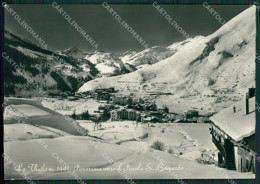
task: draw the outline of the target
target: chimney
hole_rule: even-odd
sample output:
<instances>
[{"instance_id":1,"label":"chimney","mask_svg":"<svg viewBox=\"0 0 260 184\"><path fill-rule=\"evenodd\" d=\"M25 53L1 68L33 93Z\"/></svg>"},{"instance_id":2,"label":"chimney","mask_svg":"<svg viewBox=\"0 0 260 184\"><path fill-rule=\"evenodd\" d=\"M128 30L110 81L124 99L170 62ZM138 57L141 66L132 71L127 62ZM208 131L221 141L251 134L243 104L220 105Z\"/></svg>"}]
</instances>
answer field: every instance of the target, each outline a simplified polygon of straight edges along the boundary
<instances>
[{"instance_id":1,"label":"chimney","mask_svg":"<svg viewBox=\"0 0 260 184\"><path fill-rule=\"evenodd\" d=\"M249 95L250 94L246 93L246 115L249 114Z\"/></svg>"},{"instance_id":2,"label":"chimney","mask_svg":"<svg viewBox=\"0 0 260 184\"><path fill-rule=\"evenodd\" d=\"M256 90L256 89L252 87L248 89L248 94L249 92L248 96L249 94L249 98L251 98L255 96Z\"/></svg>"}]
</instances>

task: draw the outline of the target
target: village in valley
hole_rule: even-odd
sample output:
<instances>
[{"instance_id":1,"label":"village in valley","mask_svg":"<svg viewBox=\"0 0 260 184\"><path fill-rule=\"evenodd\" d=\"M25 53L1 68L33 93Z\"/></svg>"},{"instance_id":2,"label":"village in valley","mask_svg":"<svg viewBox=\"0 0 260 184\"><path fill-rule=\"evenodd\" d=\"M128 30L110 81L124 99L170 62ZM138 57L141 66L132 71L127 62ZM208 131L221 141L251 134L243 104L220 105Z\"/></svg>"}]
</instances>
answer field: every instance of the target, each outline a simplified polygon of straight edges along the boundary
<instances>
[{"instance_id":1,"label":"village in valley","mask_svg":"<svg viewBox=\"0 0 260 184\"><path fill-rule=\"evenodd\" d=\"M14 168L22 169L28 177L39 180L54 179L70 180L75 178L70 171L82 179L251 179L255 179L256 163L260 158L256 152L256 137L255 132L256 114L260 109L255 103L256 96L255 73L255 40L256 34L255 7L247 8L226 23L240 34L241 39L234 39L233 33L224 26L207 36L200 35L166 46L155 46L138 51L128 50L123 53L99 50L86 52L74 47L64 50L53 51L42 48L8 31L5 31L5 83L4 112L4 150L7 157L4 164L5 179L20 180L25 178ZM53 56L63 61L58 63Z\"/></svg>"},{"instance_id":2,"label":"village in valley","mask_svg":"<svg viewBox=\"0 0 260 184\"><path fill-rule=\"evenodd\" d=\"M124 151L133 151L133 155L124 159L122 168L137 167L146 167L131 162L133 156L141 153L144 157L149 154L152 150L159 151L160 155L168 154L169 167L175 167L177 162L177 167L185 167L189 166L196 167L199 173L202 169L208 169L207 178L218 167L223 169L231 175L237 177L252 177L256 167L254 160L258 158L255 151L254 132L254 121L255 111L254 106L255 92L255 88L249 88L245 100L238 101L233 105L224 109L217 113L209 113L206 115L201 115L199 110L190 109L185 111L181 114L171 112L165 105L161 107L150 101L148 97L140 98L136 98L134 94L124 96L112 87L79 93L66 95L64 93L56 96L51 95L44 98L27 99L23 98L7 98L7 106L5 112L5 131L11 132L5 136L5 141L17 140L22 139L29 140L36 135L43 137L55 138L73 135L82 135L77 131L77 127L83 127L92 140L103 146L110 145L110 149L104 148L105 150L110 152L114 149L123 154L118 158L113 154L114 159L119 159L125 155ZM30 129L21 134L24 130L16 126L14 117L14 112L20 114L19 117L27 117L26 122L30 124ZM155 169L158 170L158 164L153 160L148 159ZM70 122L66 117L73 119L76 123L76 127L71 126ZM74 146L82 146L87 143L82 142ZM52 124L50 119L55 119L56 123ZM147 176L146 174L138 177L143 178ZM58 144L63 144L61 138ZM82 152L88 153L91 149ZM59 152L67 148L63 147ZM63 172L59 173L64 177ZM19 131L21 135L16 135ZM83 160L87 158L79 157ZM34 172L29 173L34 176ZM131 176L136 176L133 172ZM229 123L227 127L225 123Z\"/></svg>"},{"instance_id":3,"label":"village in valley","mask_svg":"<svg viewBox=\"0 0 260 184\"><path fill-rule=\"evenodd\" d=\"M211 112L203 115L200 115L198 110L193 109L189 109L180 114L172 112L170 112L168 106L159 106L146 97L136 97L133 92L127 95L118 93L118 91L113 87L110 88L96 89L92 91L87 91L82 93L78 93L69 96L64 93L60 95L54 96L53 99L57 99L63 101L95 101L99 104L94 111L90 112L86 109L82 108L78 110L74 109L72 114L70 116L76 120L93 120L101 123L107 121L113 121L130 120L138 122L149 123L161 123L176 122L183 123L181 122L190 123L210 123L209 117L215 113ZM56 107L61 109L59 110L64 110L65 114L69 116L68 112L72 111L69 105L62 105ZM52 97L48 101L53 102Z\"/></svg>"},{"instance_id":4,"label":"village in valley","mask_svg":"<svg viewBox=\"0 0 260 184\"><path fill-rule=\"evenodd\" d=\"M58 103L54 99L62 101L67 101L72 103L63 103L57 106L53 110L59 110L60 113L67 115L79 122L81 122L81 126L85 127L89 130L93 130L92 135L100 135L99 129L102 131L102 136L108 132L110 128L114 128L123 124L124 126L122 131L132 125L135 129L134 131L138 132L137 127L141 126L144 132L140 137L145 138L149 136L149 132L143 127L159 127L161 134L168 130L167 129L174 127L176 132L178 129L174 126L180 126L186 131L187 127L194 130L205 131L200 134L212 134L212 137L207 144L212 144L210 149L206 147L198 149L201 155L191 155L186 153L186 146L181 145L177 150L173 151L172 145L167 145L168 148L155 147L155 149L168 152L172 154L177 155L183 158L190 159L202 164L215 164L221 167L242 172L251 172L255 173L255 162L256 156L254 138L254 122L252 118L255 113L254 106L255 88L249 88L245 95L246 99L236 102L237 106L233 105L217 113L209 110L202 115L200 110L188 109L182 113L170 112L168 106L159 106L146 96L142 98L137 98L133 92L126 95L121 94L113 87L109 88L101 88L81 93L77 93L73 96L68 96L64 94L50 98L44 100L43 104L47 105L46 101ZM87 103L90 102L92 111L85 109L81 104L80 109L72 105L75 102ZM128 139L111 141L116 143L136 141L132 138ZM248 130L242 133L240 127L244 120L249 123L244 125L244 130ZM224 111L228 110L222 120L216 118ZM243 114L248 115L240 122L232 122L236 119L240 119ZM226 126L220 121L227 121L230 125ZM184 136L189 137L187 133L181 132ZM234 128L238 135L232 133ZM234 116L234 119L230 119L230 116ZM234 137L239 135L241 138ZM170 125L176 123L179 125ZM212 147L213 143L216 148ZM117 133L121 132L117 129ZM227 133L231 130L231 134ZM164 147L164 143L160 142ZM107 126L111 123L112 126ZM114 138L117 139L116 135ZM195 140L190 141L194 142Z\"/></svg>"}]
</instances>

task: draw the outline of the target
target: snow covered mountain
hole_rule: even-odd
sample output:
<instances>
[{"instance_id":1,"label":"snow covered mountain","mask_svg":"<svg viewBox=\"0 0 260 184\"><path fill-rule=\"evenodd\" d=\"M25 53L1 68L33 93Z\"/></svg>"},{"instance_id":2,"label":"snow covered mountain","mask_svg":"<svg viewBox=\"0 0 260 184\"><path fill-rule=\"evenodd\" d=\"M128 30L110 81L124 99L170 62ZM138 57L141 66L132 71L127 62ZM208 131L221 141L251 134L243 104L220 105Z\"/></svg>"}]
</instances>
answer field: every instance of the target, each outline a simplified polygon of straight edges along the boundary
<instances>
[{"instance_id":1,"label":"snow covered mountain","mask_svg":"<svg viewBox=\"0 0 260 184\"><path fill-rule=\"evenodd\" d=\"M127 63L127 62L129 59L130 58L137 53L137 52L131 49L128 50L122 54L123 55L119 57L123 63Z\"/></svg>"},{"instance_id":2,"label":"snow covered mountain","mask_svg":"<svg viewBox=\"0 0 260 184\"><path fill-rule=\"evenodd\" d=\"M39 91L54 91L58 92L65 91L75 91L85 82L97 77L98 71L92 63L83 59L76 59L62 54L58 54L48 50L43 49L34 44L11 33L5 30L4 36L5 42L4 46L5 54L4 69L5 84L4 82L5 91L5 95L16 95L25 97L28 96L40 96ZM15 63L10 62L10 57L15 62Z\"/></svg>"},{"instance_id":3,"label":"snow covered mountain","mask_svg":"<svg viewBox=\"0 0 260 184\"><path fill-rule=\"evenodd\" d=\"M122 58L121 56L121 60L125 63L127 63L137 67L138 66L146 64L153 64L163 60L171 56L175 53L176 53L176 48L173 48L169 47L169 48L161 46L156 46L149 48L137 53L130 50L125 53L124 54Z\"/></svg>"},{"instance_id":4,"label":"snow covered mountain","mask_svg":"<svg viewBox=\"0 0 260 184\"><path fill-rule=\"evenodd\" d=\"M73 48L69 48L61 52L61 53L74 58L77 59L82 59L86 57L86 54L81 50L76 47L71 47Z\"/></svg>"},{"instance_id":5,"label":"snow covered mountain","mask_svg":"<svg viewBox=\"0 0 260 184\"><path fill-rule=\"evenodd\" d=\"M101 75L112 76L121 74L128 73L134 69L128 66L126 67L119 57L118 55L111 53L103 51L95 51L94 53L86 56L85 59L90 61L93 65L94 64L97 69L100 73Z\"/></svg>"},{"instance_id":6,"label":"snow covered mountain","mask_svg":"<svg viewBox=\"0 0 260 184\"><path fill-rule=\"evenodd\" d=\"M81 92L94 89L94 88L115 86L116 89L123 91L158 92L170 92L176 97L180 97L185 98L193 95L202 96L222 94L243 94L246 88L254 86L255 74L255 49L256 27L255 8L253 5L232 19L220 28L214 33L208 36L199 36L185 40L182 42L173 44L167 48L176 51L176 53L172 52L173 55L165 59L163 59L168 51L159 47L153 49L164 50L161 57L163 60L154 64L149 65L129 74L113 77L105 77L88 82L82 86L78 91ZM130 59L132 64L144 64ZM136 55L130 58L137 58Z\"/></svg>"},{"instance_id":7,"label":"snow covered mountain","mask_svg":"<svg viewBox=\"0 0 260 184\"><path fill-rule=\"evenodd\" d=\"M57 93L63 91L75 92L86 82L95 78L106 76L113 76L128 73L136 70L137 69L133 66L122 62L116 54L106 52L98 51L94 53L89 53L87 54L75 47L67 49L64 51L53 52L49 50L43 49L36 45L5 30L4 38L5 40L4 48L5 47L6 56L4 64L5 72L4 70L5 82L5 95L16 95L25 97L28 96L37 96L40 88L44 91L54 91ZM13 59L17 65L21 68L21 73L18 72L9 60L8 57ZM32 84L27 82L28 77L36 83L39 89L34 89L32 89Z\"/></svg>"}]
</instances>

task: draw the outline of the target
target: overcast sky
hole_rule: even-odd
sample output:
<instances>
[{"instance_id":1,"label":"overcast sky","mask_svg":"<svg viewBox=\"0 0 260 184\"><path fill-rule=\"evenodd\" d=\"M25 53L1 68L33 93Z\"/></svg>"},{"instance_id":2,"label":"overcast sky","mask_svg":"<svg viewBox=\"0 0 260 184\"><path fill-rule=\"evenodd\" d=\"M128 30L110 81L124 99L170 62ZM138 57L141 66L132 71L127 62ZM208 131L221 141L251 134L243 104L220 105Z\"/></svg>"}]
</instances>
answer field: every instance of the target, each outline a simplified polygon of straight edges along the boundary
<instances>
[{"instance_id":1,"label":"overcast sky","mask_svg":"<svg viewBox=\"0 0 260 184\"><path fill-rule=\"evenodd\" d=\"M98 44L98 49L113 52L123 52L129 49L139 51L145 48L120 24L114 18L102 5L60 5ZM95 49L65 20L63 16L58 13L51 5L10 5L44 40L48 45L48 49L53 50L63 50L72 47L77 47L87 52L91 52ZM185 39L152 5L110 5L148 44L151 47L157 45L167 46L177 41L181 41ZM209 35L218 29L221 25L203 6L193 5L188 6L180 5L163 5L162 8L192 37L199 35ZM9 13L5 12L5 28L15 34L36 43L35 39L19 24ZM212 7L227 21L249 7L239 5L235 6L214 6Z\"/></svg>"}]
</instances>

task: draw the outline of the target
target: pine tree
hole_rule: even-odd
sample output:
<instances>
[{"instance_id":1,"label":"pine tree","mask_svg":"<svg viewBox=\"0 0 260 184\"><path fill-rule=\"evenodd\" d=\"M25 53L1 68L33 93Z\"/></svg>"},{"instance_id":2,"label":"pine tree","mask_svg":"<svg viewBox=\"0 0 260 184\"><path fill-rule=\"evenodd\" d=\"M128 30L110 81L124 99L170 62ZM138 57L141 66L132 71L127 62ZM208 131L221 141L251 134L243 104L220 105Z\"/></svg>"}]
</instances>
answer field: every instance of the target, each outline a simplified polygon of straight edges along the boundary
<instances>
[{"instance_id":1,"label":"pine tree","mask_svg":"<svg viewBox=\"0 0 260 184\"><path fill-rule=\"evenodd\" d=\"M86 111L82 113L82 117L84 120L88 120L90 116L89 115L88 109L87 111Z\"/></svg>"},{"instance_id":2,"label":"pine tree","mask_svg":"<svg viewBox=\"0 0 260 184\"><path fill-rule=\"evenodd\" d=\"M76 120L76 118L75 109L74 111L71 117L72 117L72 119Z\"/></svg>"}]
</instances>

